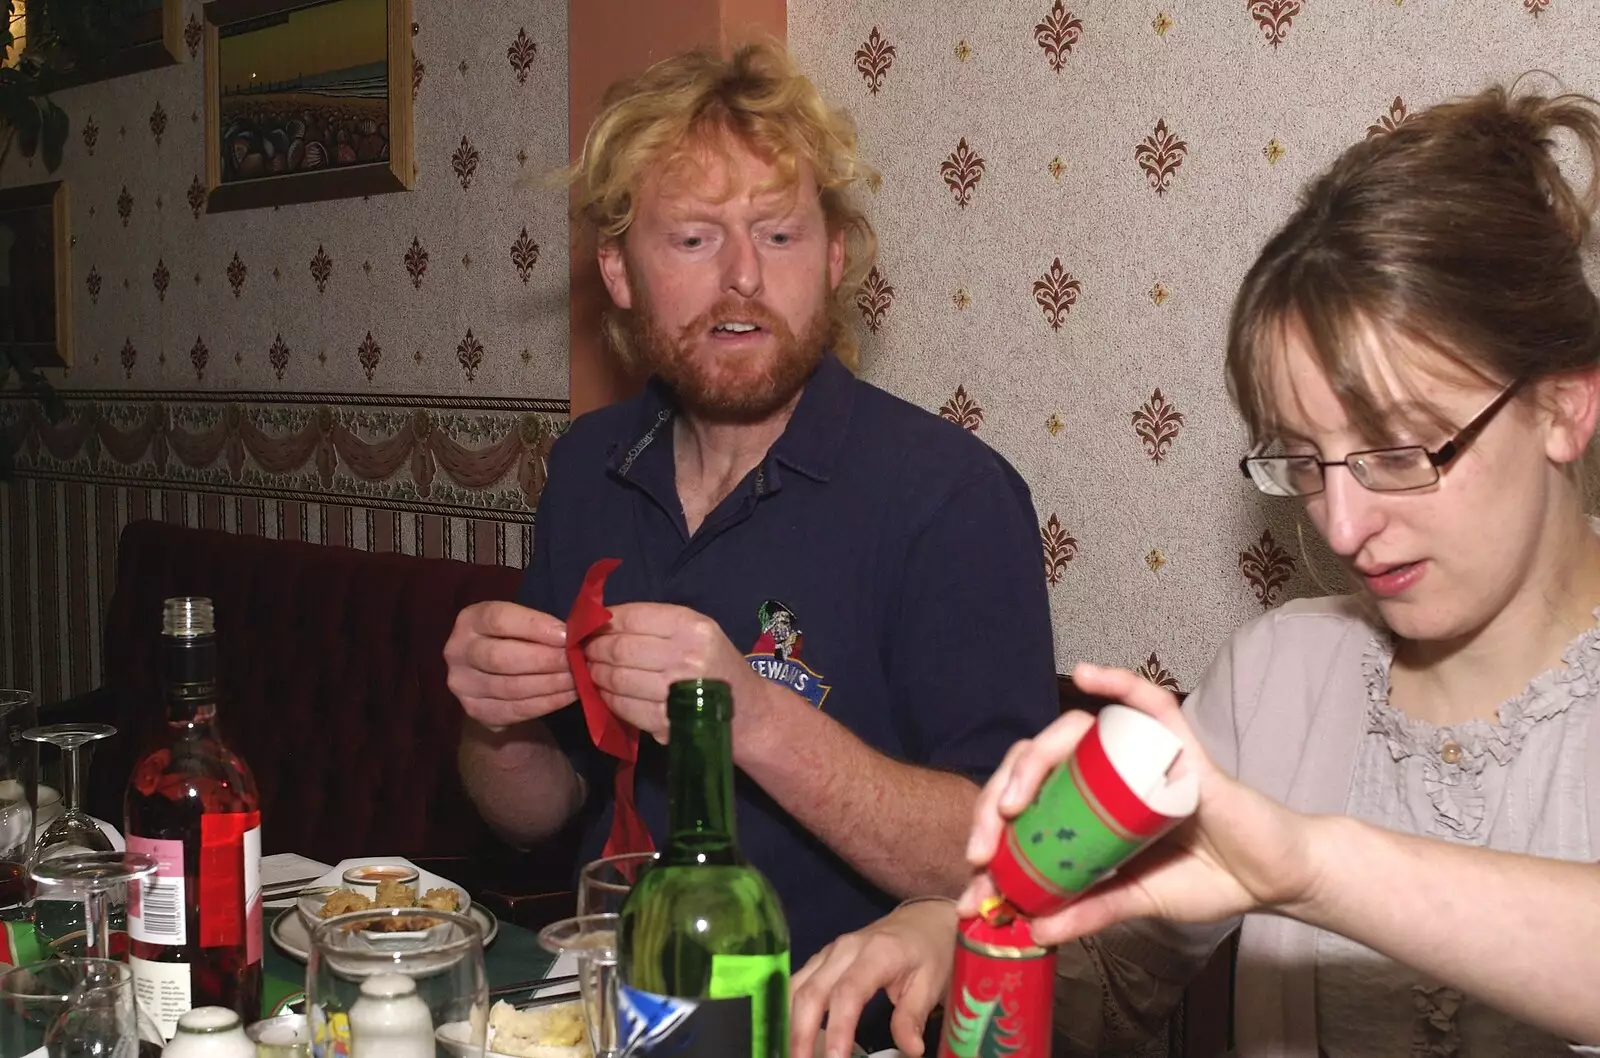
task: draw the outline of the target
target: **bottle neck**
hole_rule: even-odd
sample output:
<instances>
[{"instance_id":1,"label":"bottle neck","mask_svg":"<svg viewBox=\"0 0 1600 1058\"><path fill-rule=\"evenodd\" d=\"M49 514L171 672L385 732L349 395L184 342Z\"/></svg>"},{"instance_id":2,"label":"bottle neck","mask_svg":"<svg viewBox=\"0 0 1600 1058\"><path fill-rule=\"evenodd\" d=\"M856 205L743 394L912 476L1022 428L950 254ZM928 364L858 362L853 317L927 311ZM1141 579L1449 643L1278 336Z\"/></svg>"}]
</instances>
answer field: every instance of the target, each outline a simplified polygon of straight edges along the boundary
<instances>
[{"instance_id":1,"label":"bottle neck","mask_svg":"<svg viewBox=\"0 0 1600 1058\"><path fill-rule=\"evenodd\" d=\"M214 635L163 636L165 709L169 724L186 726L209 725L214 718L219 694L217 679L217 652Z\"/></svg>"},{"instance_id":2,"label":"bottle neck","mask_svg":"<svg viewBox=\"0 0 1600 1058\"><path fill-rule=\"evenodd\" d=\"M693 715L673 715L669 743L669 787L668 842L662 860L669 865L742 863L736 839L731 723L725 716L719 717L708 712L698 712Z\"/></svg>"}]
</instances>

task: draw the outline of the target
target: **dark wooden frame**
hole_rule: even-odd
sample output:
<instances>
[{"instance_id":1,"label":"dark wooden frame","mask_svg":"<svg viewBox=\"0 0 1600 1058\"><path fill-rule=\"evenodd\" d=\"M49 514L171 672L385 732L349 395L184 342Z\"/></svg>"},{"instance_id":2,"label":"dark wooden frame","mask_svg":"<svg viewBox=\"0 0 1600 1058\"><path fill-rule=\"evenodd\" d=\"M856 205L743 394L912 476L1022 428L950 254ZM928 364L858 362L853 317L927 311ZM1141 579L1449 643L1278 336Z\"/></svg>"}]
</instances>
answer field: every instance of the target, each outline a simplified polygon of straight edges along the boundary
<instances>
[{"instance_id":1,"label":"dark wooden frame","mask_svg":"<svg viewBox=\"0 0 1600 1058\"><path fill-rule=\"evenodd\" d=\"M0 189L0 213L49 207L52 213L55 303L55 331L53 343L17 343L28 353L34 367L49 368L69 367L72 363L72 319L71 302L72 278L70 252L71 238L67 185L60 181Z\"/></svg>"},{"instance_id":2,"label":"dark wooden frame","mask_svg":"<svg viewBox=\"0 0 1600 1058\"><path fill-rule=\"evenodd\" d=\"M64 89L173 65L187 61L187 52L184 39L183 0L162 0L161 10L148 12L136 19L130 28L132 37L137 43L113 53L90 71L70 71L59 76L53 83Z\"/></svg>"},{"instance_id":3,"label":"dark wooden frame","mask_svg":"<svg viewBox=\"0 0 1600 1058\"><path fill-rule=\"evenodd\" d=\"M205 5L205 91L207 213L248 209L410 190L414 183L411 17L411 0L386 0L389 152L389 161L227 183L222 183L219 31L231 24L316 6L333 0L213 0Z\"/></svg>"}]
</instances>

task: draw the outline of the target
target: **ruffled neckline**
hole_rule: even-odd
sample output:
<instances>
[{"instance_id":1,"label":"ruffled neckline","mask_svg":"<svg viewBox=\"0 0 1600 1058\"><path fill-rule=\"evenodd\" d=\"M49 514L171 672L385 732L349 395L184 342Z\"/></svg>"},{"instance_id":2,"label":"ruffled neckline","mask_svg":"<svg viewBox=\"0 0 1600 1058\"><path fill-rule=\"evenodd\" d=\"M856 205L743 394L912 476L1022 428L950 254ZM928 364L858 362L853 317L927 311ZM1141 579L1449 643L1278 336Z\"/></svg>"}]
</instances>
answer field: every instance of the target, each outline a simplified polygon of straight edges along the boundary
<instances>
[{"instance_id":1,"label":"ruffled neckline","mask_svg":"<svg viewBox=\"0 0 1600 1058\"><path fill-rule=\"evenodd\" d=\"M1593 614L1596 624L1569 641L1559 664L1534 676L1518 695L1501 704L1494 720L1478 718L1445 727L1409 717L1389 702L1389 675L1394 649L1393 637L1385 632L1376 633L1364 653L1363 668L1368 698L1367 721L1369 734L1381 736L1396 762L1415 756L1422 760L1424 786L1436 809L1436 834L1471 841L1481 830L1485 806L1481 788L1482 771L1491 760L1502 767L1517 757L1531 729L1567 711L1573 702L1590 698L1600 687L1600 607Z\"/></svg>"}]
</instances>

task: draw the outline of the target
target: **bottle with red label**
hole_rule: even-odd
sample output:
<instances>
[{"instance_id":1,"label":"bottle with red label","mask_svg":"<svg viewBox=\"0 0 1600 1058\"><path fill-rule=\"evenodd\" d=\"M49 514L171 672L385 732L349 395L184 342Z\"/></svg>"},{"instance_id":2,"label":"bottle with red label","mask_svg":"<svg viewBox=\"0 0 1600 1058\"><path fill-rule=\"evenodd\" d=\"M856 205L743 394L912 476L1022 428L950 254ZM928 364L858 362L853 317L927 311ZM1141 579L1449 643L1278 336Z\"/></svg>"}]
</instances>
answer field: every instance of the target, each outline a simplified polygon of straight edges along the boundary
<instances>
[{"instance_id":1,"label":"bottle with red label","mask_svg":"<svg viewBox=\"0 0 1600 1058\"><path fill-rule=\"evenodd\" d=\"M171 1040L181 1014L195 1007L220 1006L234 1010L247 1025L261 1018L263 937L260 877L260 815L257 788L247 764L222 741L216 725L218 700L217 651L212 603L204 597L166 599L162 621L166 724L153 746L136 764L124 799L128 850L152 855L160 864L155 877L130 886L127 914L131 964L139 1000Z\"/></svg>"}]
</instances>

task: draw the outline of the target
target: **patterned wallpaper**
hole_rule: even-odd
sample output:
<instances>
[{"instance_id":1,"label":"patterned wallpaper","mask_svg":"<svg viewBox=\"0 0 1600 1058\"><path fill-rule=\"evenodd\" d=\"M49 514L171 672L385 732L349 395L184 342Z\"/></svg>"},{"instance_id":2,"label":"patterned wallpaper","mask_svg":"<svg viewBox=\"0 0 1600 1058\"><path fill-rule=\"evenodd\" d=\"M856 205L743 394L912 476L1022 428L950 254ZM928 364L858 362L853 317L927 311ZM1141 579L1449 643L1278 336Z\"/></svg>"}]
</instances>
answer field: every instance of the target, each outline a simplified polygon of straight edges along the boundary
<instances>
[{"instance_id":1,"label":"patterned wallpaper","mask_svg":"<svg viewBox=\"0 0 1600 1058\"><path fill-rule=\"evenodd\" d=\"M74 303L78 351L69 384L99 389L243 390L565 397L567 389L567 229L564 192L539 180L567 160L565 5L413 0L416 188L411 192L216 214L204 213L202 4L187 4L189 62L60 93L73 125L60 177L72 196ZM49 180L41 163L11 158L0 176L0 187Z\"/></svg>"},{"instance_id":2,"label":"patterned wallpaper","mask_svg":"<svg viewBox=\"0 0 1600 1058\"><path fill-rule=\"evenodd\" d=\"M880 265L860 299L866 377L969 428L1014 462L1032 486L1054 613L1059 668L1081 659L1143 667L1156 680L1191 688L1231 628L1285 599L1340 585L1309 528L1297 533L1298 508L1258 498L1236 469L1245 435L1226 398L1222 362L1230 301L1254 254L1292 209L1297 190L1354 140L1383 133L1416 109L1536 67L1554 72L1571 88L1600 93L1600 5L1590 0L1024 0L993 5L921 0L789 0L789 43L826 95L856 116L865 156L883 175L867 206L881 237Z\"/></svg>"},{"instance_id":3,"label":"patterned wallpaper","mask_svg":"<svg viewBox=\"0 0 1600 1058\"><path fill-rule=\"evenodd\" d=\"M565 3L411 0L416 184L410 192L217 214L204 212L202 3L185 4L187 62L59 93L72 122L64 163L55 175L13 154L0 172L0 187L62 178L71 198L75 363L67 373L70 419L45 425L30 402L0 396L0 429L21 445L18 482L0 486L0 683L37 687L46 698L88 690L98 679L99 616L113 581L116 533L137 516L373 549L522 565L531 545L531 523L549 445L566 425L568 386L566 193L547 179L567 158L567 25Z\"/></svg>"}]
</instances>

